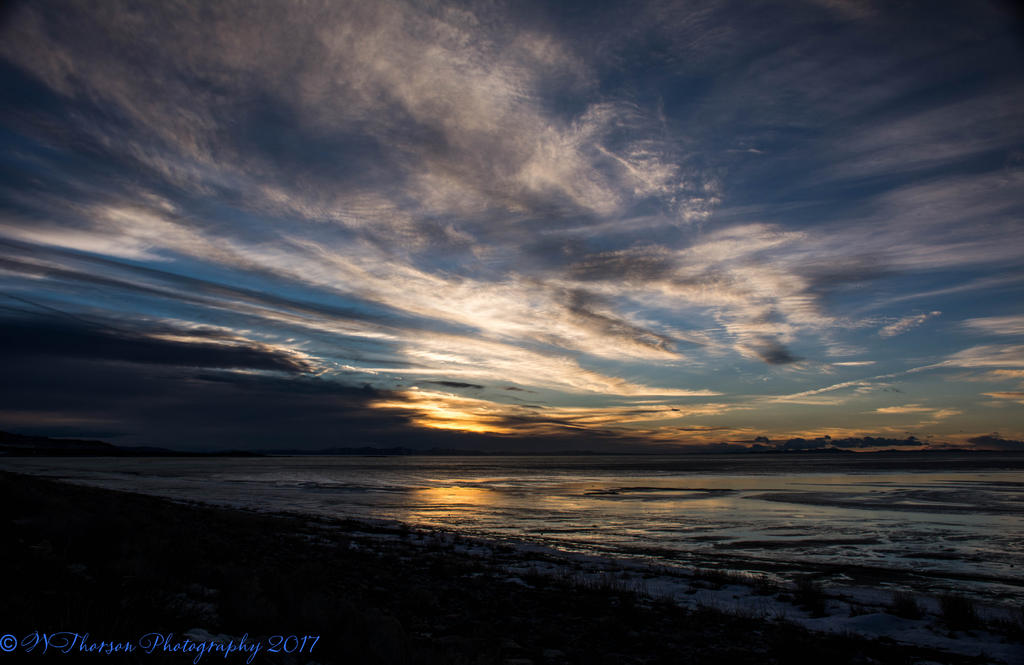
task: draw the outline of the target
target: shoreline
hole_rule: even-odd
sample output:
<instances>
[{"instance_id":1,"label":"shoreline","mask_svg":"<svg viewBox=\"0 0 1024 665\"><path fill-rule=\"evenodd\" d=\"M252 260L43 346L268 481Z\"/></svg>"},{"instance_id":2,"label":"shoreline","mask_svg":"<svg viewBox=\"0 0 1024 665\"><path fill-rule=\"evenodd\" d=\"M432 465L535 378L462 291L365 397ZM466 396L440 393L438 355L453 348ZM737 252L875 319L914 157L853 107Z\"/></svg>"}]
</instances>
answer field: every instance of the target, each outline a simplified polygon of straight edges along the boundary
<instances>
[{"instance_id":1,"label":"shoreline","mask_svg":"<svg viewBox=\"0 0 1024 665\"><path fill-rule=\"evenodd\" d=\"M12 574L11 597L27 596L24 610L16 612L6 603L4 620L11 633L39 630L82 630L123 640L127 633L156 631L231 636L321 632L317 662L505 663L808 662L1010 662L1019 645L966 625L944 644L908 646L842 633L857 625L867 630L893 624L911 632L922 629L905 619L869 610L837 623L834 612L872 609L867 598L849 602L829 597L810 583L790 588L705 570L689 577L673 574L676 584L619 558L569 555L441 531L293 513L275 513L198 504L5 472L0 473L4 515L16 542L5 563ZM132 662L155 662L156 655ZM988 656L977 657L979 644Z\"/></svg>"},{"instance_id":2,"label":"shoreline","mask_svg":"<svg viewBox=\"0 0 1024 665\"><path fill-rule=\"evenodd\" d=\"M963 539L940 534L936 541L919 539L912 547L888 539L885 524L863 532L842 533L813 535L793 524L779 537L765 529L759 536L768 540L746 540L710 525L711 536L688 537L685 543L623 538L610 540L587 538L585 532L546 531L543 524L516 522L510 530L492 520L451 520L442 516L419 524L420 528L448 530L466 537L504 542L534 549L550 550L566 556L591 556L639 561L648 566L677 570L708 569L741 574L753 573L788 582L810 574L827 589L850 586L886 587L890 594L902 592L930 598L946 594L963 594L980 605L1007 608L1007 600L1024 594L1023 564L1016 567L1011 557L988 546L992 559L976 552L952 552ZM195 486L190 482L164 481L164 474L153 474L154 485L144 480L152 471L150 463L137 463L131 468L119 468L109 478L102 471L108 467L93 464L91 473L74 464L67 466L38 464L0 464L9 470L94 486L177 499L199 497L214 504L264 512L302 513L332 518L340 514L359 520L398 527L403 519L417 525L399 510L389 515L366 510L360 501L342 501L340 506L306 499L312 495L305 491L280 493L275 486L253 492L225 491L221 484ZM601 490L601 495L644 490L631 486ZM989 513L1007 511L991 503L976 508ZM297 487L321 488L319 481L297 483ZM865 543L872 556L859 556L860 542ZM245 468L258 474L266 470L264 464ZM901 504L900 509L923 509ZM1015 543L1007 543L1010 552L1016 549ZM800 498L791 498L783 503L796 503ZM748 492L756 500L764 495ZM323 487L330 490L334 485L325 482ZM947 525L934 524L941 531ZM544 462L544 472L552 468Z\"/></svg>"}]
</instances>

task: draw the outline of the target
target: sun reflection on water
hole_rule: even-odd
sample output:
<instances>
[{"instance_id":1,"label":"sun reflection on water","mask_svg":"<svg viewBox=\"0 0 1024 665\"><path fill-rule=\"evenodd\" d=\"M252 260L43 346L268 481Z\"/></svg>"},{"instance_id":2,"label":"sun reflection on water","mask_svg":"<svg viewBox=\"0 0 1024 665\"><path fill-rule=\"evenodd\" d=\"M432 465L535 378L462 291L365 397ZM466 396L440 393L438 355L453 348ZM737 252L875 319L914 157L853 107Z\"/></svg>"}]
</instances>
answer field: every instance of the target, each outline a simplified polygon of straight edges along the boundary
<instances>
[{"instance_id":1,"label":"sun reflection on water","mask_svg":"<svg viewBox=\"0 0 1024 665\"><path fill-rule=\"evenodd\" d=\"M439 486L415 489L411 493L411 503L421 505L425 507L449 507L453 508L480 507L489 507L495 503L494 491L490 489L476 486L454 485Z\"/></svg>"}]
</instances>

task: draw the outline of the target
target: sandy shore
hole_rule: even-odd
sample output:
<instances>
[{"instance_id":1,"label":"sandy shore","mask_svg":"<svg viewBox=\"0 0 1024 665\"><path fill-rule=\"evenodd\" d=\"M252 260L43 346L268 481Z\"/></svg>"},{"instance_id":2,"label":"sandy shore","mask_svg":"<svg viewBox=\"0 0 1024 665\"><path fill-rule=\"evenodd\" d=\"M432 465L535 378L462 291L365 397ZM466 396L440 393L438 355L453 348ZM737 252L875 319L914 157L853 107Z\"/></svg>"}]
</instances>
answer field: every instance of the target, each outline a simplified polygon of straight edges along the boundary
<instances>
[{"instance_id":1,"label":"sandy shore","mask_svg":"<svg viewBox=\"0 0 1024 665\"><path fill-rule=\"evenodd\" d=\"M93 662L362 663L587 663L768 663L830 665L840 663L979 663L999 660L848 635L813 632L784 619L689 607L649 596L638 586L608 578L607 584L555 575L511 573L522 554L510 547L467 543L452 535L294 515L275 515L175 502L152 497L79 486L0 472L0 507L8 545L3 548L4 597L0 631L22 656L37 637L63 631L71 646L53 641L46 655L38 642L31 654L57 662L84 655ZM196 647L219 635L221 651ZM243 648L226 653L225 644Z\"/></svg>"}]
</instances>

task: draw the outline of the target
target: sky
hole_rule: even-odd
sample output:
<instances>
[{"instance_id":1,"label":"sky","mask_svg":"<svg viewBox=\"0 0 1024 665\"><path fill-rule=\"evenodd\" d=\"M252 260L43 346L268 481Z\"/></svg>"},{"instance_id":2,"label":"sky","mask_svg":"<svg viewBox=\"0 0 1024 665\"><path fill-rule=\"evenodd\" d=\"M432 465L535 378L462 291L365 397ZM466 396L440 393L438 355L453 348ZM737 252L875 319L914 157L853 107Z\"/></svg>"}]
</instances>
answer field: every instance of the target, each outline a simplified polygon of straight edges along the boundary
<instances>
[{"instance_id":1,"label":"sky","mask_svg":"<svg viewBox=\"0 0 1024 665\"><path fill-rule=\"evenodd\" d=\"M460 447L499 450L642 450L645 446L798 445L870 449L885 445L1024 448L1024 153L1024 17L1012 3L833 0L621 2L42 2L5 4L0 24L0 430L186 448Z\"/></svg>"}]
</instances>

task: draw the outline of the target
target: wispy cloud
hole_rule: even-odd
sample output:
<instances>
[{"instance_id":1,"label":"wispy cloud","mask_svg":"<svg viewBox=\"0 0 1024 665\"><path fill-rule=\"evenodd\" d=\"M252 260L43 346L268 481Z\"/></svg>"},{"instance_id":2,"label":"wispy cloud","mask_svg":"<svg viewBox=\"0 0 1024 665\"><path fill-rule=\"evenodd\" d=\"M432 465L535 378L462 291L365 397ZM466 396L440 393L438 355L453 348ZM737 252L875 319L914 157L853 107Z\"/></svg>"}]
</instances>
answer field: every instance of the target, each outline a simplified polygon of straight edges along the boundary
<instances>
[{"instance_id":1,"label":"wispy cloud","mask_svg":"<svg viewBox=\"0 0 1024 665\"><path fill-rule=\"evenodd\" d=\"M923 406L919 404L909 404L900 406L881 407L874 410L875 413L887 415L907 415L918 414L926 418L914 426L918 427L922 427L936 424L946 419L956 416L961 415L964 411L954 408L938 408Z\"/></svg>"},{"instance_id":2,"label":"wispy cloud","mask_svg":"<svg viewBox=\"0 0 1024 665\"><path fill-rule=\"evenodd\" d=\"M1024 379L1024 370L1018 370L998 369L985 373L988 378L999 380L1003 380Z\"/></svg>"},{"instance_id":3,"label":"wispy cloud","mask_svg":"<svg viewBox=\"0 0 1024 665\"><path fill-rule=\"evenodd\" d=\"M921 413L933 411L928 407L923 407L917 404L907 404L909 405L885 407L875 409L875 413L894 414Z\"/></svg>"},{"instance_id":4,"label":"wispy cloud","mask_svg":"<svg viewBox=\"0 0 1024 665\"><path fill-rule=\"evenodd\" d=\"M649 437L657 430L637 428L638 422L650 425L661 422L662 436L657 438L665 438L664 431L679 431L671 423L696 416L717 415L736 408L727 404L713 403L683 405L669 404L642 404L612 407L544 407L504 403L443 392L414 388L395 395L392 399L375 402L374 407L384 409L394 409L415 413L413 422L421 426L439 429L498 434L562 435L568 432L585 431L613 433L625 437Z\"/></svg>"},{"instance_id":5,"label":"wispy cloud","mask_svg":"<svg viewBox=\"0 0 1024 665\"><path fill-rule=\"evenodd\" d=\"M968 329L992 335L1024 335L1024 316L1017 315L1015 316L988 317L968 319L961 324Z\"/></svg>"},{"instance_id":6,"label":"wispy cloud","mask_svg":"<svg viewBox=\"0 0 1024 665\"><path fill-rule=\"evenodd\" d=\"M1014 121L1014 109L1024 102L1024 98L1018 90L997 89L973 98L900 115L881 123L874 121L851 136L846 137L838 149L844 155L835 171L845 177L877 177L933 168L966 159L972 156L999 149L1024 137L1024 133Z\"/></svg>"},{"instance_id":7,"label":"wispy cloud","mask_svg":"<svg viewBox=\"0 0 1024 665\"><path fill-rule=\"evenodd\" d=\"M22 334L10 343L59 368L95 362L104 377L140 387L124 367L144 365L176 389L192 380L235 412L242 408L221 379L230 372L232 389L279 395L288 380L300 391L337 390L355 420L384 439L413 431L503 437L591 432L662 441L757 436L759 419L793 418L792 433L856 416L884 428L900 413L971 423L972 432L988 428L955 392L930 377L959 369L988 400L1010 404L1022 349L988 338L1020 335L1020 230L1024 185L1018 116L1024 82L1010 64L1014 37L992 7L945 4L930 10L850 0L818 0L753 14L719 1L587 5L568 16L499 3L311 2L293 6L219 2L66 4L44 1L13 7L0 28L2 150L6 166L0 199L0 306L87 325L78 345ZM876 401L896 380L914 384L903 407ZM110 413L90 414L59 395L78 423L110 421ZM297 399L284 397L291 414L309 414ZM44 413L25 400L10 413ZM926 325L940 313L958 325ZM514 399L530 396L544 412ZM139 394L165 395L147 383Z\"/></svg>"},{"instance_id":8,"label":"wispy cloud","mask_svg":"<svg viewBox=\"0 0 1024 665\"><path fill-rule=\"evenodd\" d=\"M992 392L982 393L986 396L994 399L1012 401L1024 405L1024 391L1003 391L999 392Z\"/></svg>"},{"instance_id":9,"label":"wispy cloud","mask_svg":"<svg viewBox=\"0 0 1024 665\"><path fill-rule=\"evenodd\" d=\"M947 366L974 368L994 367L999 368L1015 368L1024 367L1024 345L980 345L957 352L941 364Z\"/></svg>"},{"instance_id":10,"label":"wispy cloud","mask_svg":"<svg viewBox=\"0 0 1024 665\"><path fill-rule=\"evenodd\" d=\"M891 337L902 334L921 325L928 319L941 315L940 311L932 311L932 312L913 315L903 317L892 323L885 326L879 330L878 334L882 337Z\"/></svg>"}]
</instances>

